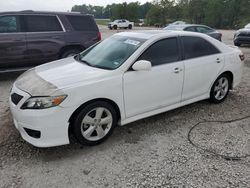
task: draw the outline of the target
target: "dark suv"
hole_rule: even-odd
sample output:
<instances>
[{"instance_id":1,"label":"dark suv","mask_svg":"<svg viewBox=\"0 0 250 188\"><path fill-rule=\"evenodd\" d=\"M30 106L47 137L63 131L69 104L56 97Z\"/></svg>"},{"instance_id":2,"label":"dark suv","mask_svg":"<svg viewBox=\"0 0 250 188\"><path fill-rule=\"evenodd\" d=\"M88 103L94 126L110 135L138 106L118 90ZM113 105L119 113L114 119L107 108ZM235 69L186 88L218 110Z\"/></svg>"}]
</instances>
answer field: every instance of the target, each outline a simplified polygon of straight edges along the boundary
<instances>
[{"instance_id":1,"label":"dark suv","mask_svg":"<svg viewBox=\"0 0 250 188\"><path fill-rule=\"evenodd\" d=\"M78 13L41 12L31 11L22 11L20 12L10 12L0 13L0 72L5 72L23 70L50 61L71 56L80 52L97 42L101 40L101 35L92 15L85 15Z\"/></svg>"}]
</instances>

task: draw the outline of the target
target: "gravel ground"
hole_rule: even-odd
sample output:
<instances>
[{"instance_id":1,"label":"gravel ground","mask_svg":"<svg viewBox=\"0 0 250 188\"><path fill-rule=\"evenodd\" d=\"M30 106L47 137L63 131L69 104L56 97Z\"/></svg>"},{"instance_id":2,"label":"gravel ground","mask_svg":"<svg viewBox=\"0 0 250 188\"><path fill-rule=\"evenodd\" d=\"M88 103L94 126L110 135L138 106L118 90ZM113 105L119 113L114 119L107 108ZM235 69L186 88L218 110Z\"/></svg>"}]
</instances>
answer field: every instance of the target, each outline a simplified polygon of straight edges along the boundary
<instances>
[{"instance_id":1,"label":"gravel ground","mask_svg":"<svg viewBox=\"0 0 250 188\"><path fill-rule=\"evenodd\" d=\"M242 48L247 57L243 80L239 87L231 92L227 100L222 104L216 105L203 101L152 117L132 123L126 126L116 128L112 137L102 144L94 147L82 147L75 143L70 145L45 149L38 149L23 141L13 126L7 100L9 91L18 74L6 74L0 76L0 178L0 187L250 187L250 181L250 138L250 114L249 110L250 102L250 47ZM223 41L228 44L232 44L233 31L223 31ZM100 27L104 38L118 31L108 31L105 27ZM238 121L229 121L236 119Z\"/></svg>"}]
</instances>

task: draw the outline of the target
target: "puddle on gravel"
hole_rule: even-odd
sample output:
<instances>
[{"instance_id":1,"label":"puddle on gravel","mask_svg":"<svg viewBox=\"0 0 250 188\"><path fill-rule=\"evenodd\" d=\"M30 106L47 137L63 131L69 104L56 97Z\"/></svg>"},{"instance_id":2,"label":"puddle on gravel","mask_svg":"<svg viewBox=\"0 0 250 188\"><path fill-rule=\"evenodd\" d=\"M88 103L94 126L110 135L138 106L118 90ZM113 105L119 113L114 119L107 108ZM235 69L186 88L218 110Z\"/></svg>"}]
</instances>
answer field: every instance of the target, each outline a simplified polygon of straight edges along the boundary
<instances>
[{"instance_id":1,"label":"puddle on gravel","mask_svg":"<svg viewBox=\"0 0 250 188\"><path fill-rule=\"evenodd\" d=\"M228 156L230 158L239 158L243 157L250 156L250 117L244 119L231 122L205 122L197 124L191 131L189 135L190 141L196 146L206 151L220 155Z\"/></svg>"}]
</instances>

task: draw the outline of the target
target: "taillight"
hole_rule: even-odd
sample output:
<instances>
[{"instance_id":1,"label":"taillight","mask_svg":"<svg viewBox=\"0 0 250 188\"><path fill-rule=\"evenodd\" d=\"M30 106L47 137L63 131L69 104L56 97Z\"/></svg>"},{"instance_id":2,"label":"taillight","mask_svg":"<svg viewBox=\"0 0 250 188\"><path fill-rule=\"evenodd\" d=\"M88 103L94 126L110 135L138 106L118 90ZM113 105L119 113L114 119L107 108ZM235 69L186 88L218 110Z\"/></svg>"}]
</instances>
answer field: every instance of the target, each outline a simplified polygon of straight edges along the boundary
<instances>
[{"instance_id":1,"label":"taillight","mask_svg":"<svg viewBox=\"0 0 250 188\"><path fill-rule=\"evenodd\" d=\"M101 41L102 37L101 32L99 32L98 35L98 41Z\"/></svg>"},{"instance_id":2,"label":"taillight","mask_svg":"<svg viewBox=\"0 0 250 188\"><path fill-rule=\"evenodd\" d=\"M246 60L245 59L245 55L241 52L239 56L239 57L241 60L242 61Z\"/></svg>"}]
</instances>

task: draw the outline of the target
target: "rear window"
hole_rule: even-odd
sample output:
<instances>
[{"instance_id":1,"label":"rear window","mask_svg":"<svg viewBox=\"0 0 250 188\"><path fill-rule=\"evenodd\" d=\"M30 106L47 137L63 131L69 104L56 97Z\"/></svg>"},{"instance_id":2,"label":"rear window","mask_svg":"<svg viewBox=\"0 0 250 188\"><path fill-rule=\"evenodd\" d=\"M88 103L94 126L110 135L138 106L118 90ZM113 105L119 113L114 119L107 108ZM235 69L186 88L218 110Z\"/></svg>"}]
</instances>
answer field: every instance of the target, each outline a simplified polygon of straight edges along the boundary
<instances>
[{"instance_id":1,"label":"rear window","mask_svg":"<svg viewBox=\"0 0 250 188\"><path fill-rule=\"evenodd\" d=\"M72 26L74 30L79 31L88 31L95 30L96 32L97 28L96 24L95 22L93 18L94 17L86 16L78 16L72 15L68 15L66 16Z\"/></svg>"},{"instance_id":2,"label":"rear window","mask_svg":"<svg viewBox=\"0 0 250 188\"><path fill-rule=\"evenodd\" d=\"M183 36L182 39L184 47L185 57L185 59L197 58L199 57L211 55L216 54L221 52L214 46L209 42L202 38L198 37L187 36Z\"/></svg>"},{"instance_id":3,"label":"rear window","mask_svg":"<svg viewBox=\"0 0 250 188\"><path fill-rule=\"evenodd\" d=\"M56 16L52 16L34 15L27 15L26 17L25 15L26 27L26 31L29 32L46 32L59 31L63 31L59 21L58 20Z\"/></svg>"}]
</instances>

